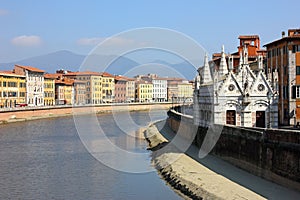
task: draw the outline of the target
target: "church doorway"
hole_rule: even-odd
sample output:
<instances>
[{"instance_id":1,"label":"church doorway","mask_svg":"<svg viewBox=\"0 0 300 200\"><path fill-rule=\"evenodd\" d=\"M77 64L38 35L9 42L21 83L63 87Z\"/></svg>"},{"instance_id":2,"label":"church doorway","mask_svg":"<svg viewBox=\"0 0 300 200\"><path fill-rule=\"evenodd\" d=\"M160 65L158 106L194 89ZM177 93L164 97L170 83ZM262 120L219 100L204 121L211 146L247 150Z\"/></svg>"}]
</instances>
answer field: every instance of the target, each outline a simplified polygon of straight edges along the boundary
<instances>
[{"instance_id":1,"label":"church doorway","mask_svg":"<svg viewBox=\"0 0 300 200\"><path fill-rule=\"evenodd\" d=\"M234 110L227 110L226 113L226 124L235 125L236 125L236 111Z\"/></svg>"},{"instance_id":2,"label":"church doorway","mask_svg":"<svg viewBox=\"0 0 300 200\"><path fill-rule=\"evenodd\" d=\"M258 127L265 128L266 126L265 121L266 123L265 116L265 111L256 111L256 127Z\"/></svg>"}]
</instances>

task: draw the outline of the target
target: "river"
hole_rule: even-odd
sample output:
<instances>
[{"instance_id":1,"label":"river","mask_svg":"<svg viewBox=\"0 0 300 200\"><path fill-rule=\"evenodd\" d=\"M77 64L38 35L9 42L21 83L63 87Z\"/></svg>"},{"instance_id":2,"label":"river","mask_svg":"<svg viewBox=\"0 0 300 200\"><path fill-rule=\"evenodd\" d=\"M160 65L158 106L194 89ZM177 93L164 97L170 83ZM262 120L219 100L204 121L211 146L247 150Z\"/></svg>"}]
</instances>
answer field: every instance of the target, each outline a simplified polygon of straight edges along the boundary
<instances>
[{"instance_id":1,"label":"river","mask_svg":"<svg viewBox=\"0 0 300 200\"><path fill-rule=\"evenodd\" d=\"M73 117L64 117L6 124L0 125L0 199L102 199L181 199L158 175L156 171L151 164L151 152L146 150L147 144L145 140L138 137L141 134L136 127L127 127L130 132L134 131L137 137L133 137L124 133L116 122L115 117L111 114L105 114L97 116L97 120L101 123L101 128L108 134L106 135L112 143L116 142L121 148L134 153L139 153L140 157L136 160L128 160L128 166L146 166L145 173L130 173L117 170L110 166L103 163L90 154L81 141L76 128ZM140 126L145 126L151 121L166 118L165 113L152 111L151 117L148 112L130 112L130 119ZM120 113L116 117L124 124L129 120L127 115ZM105 157L108 161L117 160L111 152ZM106 154L105 150L101 149L100 154ZM125 157L122 162L127 162Z\"/></svg>"}]
</instances>

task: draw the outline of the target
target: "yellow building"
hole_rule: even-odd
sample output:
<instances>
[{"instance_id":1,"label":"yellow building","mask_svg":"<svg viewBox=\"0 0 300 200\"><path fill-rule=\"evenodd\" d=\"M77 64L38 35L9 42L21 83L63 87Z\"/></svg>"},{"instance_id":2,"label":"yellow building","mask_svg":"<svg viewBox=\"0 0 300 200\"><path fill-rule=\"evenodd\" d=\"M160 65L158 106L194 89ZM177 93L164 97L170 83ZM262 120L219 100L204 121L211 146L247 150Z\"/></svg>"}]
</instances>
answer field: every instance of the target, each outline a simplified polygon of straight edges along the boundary
<instances>
[{"instance_id":1,"label":"yellow building","mask_svg":"<svg viewBox=\"0 0 300 200\"><path fill-rule=\"evenodd\" d=\"M152 102L153 100L153 84L149 82L145 81L137 81L136 84L136 101L139 102Z\"/></svg>"},{"instance_id":2,"label":"yellow building","mask_svg":"<svg viewBox=\"0 0 300 200\"><path fill-rule=\"evenodd\" d=\"M65 81L64 91L65 103L68 105L72 105L74 102L74 94L73 81Z\"/></svg>"},{"instance_id":3,"label":"yellow building","mask_svg":"<svg viewBox=\"0 0 300 200\"><path fill-rule=\"evenodd\" d=\"M26 77L22 75L18 75L10 71L0 71L0 107L3 108L7 108L21 106L25 106L26 104Z\"/></svg>"},{"instance_id":4,"label":"yellow building","mask_svg":"<svg viewBox=\"0 0 300 200\"><path fill-rule=\"evenodd\" d=\"M101 73L102 77L102 99L104 103L110 103L114 102L115 94L115 81L114 76L106 72L102 72L104 73Z\"/></svg>"},{"instance_id":5,"label":"yellow building","mask_svg":"<svg viewBox=\"0 0 300 200\"><path fill-rule=\"evenodd\" d=\"M85 90L86 88L85 95L85 103L88 104L98 104L102 103L102 74L98 72L92 72L87 71L83 72L68 72L64 74L61 75L64 77L68 77L69 79L78 80L84 82L85 82Z\"/></svg>"},{"instance_id":6,"label":"yellow building","mask_svg":"<svg viewBox=\"0 0 300 200\"><path fill-rule=\"evenodd\" d=\"M55 105L55 78L52 76L48 74L45 74L44 77L44 105L46 106L50 106Z\"/></svg>"},{"instance_id":7,"label":"yellow building","mask_svg":"<svg viewBox=\"0 0 300 200\"><path fill-rule=\"evenodd\" d=\"M191 102L193 99L193 84L188 82L189 81L183 81L182 83L178 83L178 100L181 102Z\"/></svg>"}]
</instances>

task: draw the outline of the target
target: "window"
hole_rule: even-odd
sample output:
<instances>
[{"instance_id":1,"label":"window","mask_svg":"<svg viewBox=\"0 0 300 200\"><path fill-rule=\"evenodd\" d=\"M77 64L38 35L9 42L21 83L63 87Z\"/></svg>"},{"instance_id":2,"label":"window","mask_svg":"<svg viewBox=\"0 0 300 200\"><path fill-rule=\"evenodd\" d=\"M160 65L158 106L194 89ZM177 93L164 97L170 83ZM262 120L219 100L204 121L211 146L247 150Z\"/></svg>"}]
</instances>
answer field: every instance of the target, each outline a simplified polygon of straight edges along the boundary
<instances>
[{"instance_id":1,"label":"window","mask_svg":"<svg viewBox=\"0 0 300 200\"><path fill-rule=\"evenodd\" d=\"M300 98L300 85L298 86L292 86L292 98L291 96L292 99L299 98Z\"/></svg>"},{"instance_id":2,"label":"window","mask_svg":"<svg viewBox=\"0 0 300 200\"><path fill-rule=\"evenodd\" d=\"M295 53L300 51L300 45L293 45L292 49L292 53Z\"/></svg>"},{"instance_id":3,"label":"window","mask_svg":"<svg viewBox=\"0 0 300 200\"><path fill-rule=\"evenodd\" d=\"M19 87L21 88L25 88L26 87L26 83L21 83L23 82L19 83Z\"/></svg>"},{"instance_id":4,"label":"window","mask_svg":"<svg viewBox=\"0 0 300 200\"><path fill-rule=\"evenodd\" d=\"M300 75L300 66L296 66L296 75Z\"/></svg>"},{"instance_id":5,"label":"window","mask_svg":"<svg viewBox=\"0 0 300 200\"><path fill-rule=\"evenodd\" d=\"M287 75L287 66L285 66L284 69L284 75Z\"/></svg>"}]
</instances>

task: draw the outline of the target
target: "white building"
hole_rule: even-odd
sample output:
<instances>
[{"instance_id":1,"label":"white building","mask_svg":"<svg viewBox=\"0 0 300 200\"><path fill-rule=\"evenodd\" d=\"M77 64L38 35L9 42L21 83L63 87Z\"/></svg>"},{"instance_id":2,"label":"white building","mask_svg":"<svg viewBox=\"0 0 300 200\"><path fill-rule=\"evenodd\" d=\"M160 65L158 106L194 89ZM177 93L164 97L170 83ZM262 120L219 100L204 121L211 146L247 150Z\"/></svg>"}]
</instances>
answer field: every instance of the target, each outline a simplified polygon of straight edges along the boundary
<instances>
[{"instance_id":1,"label":"white building","mask_svg":"<svg viewBox=\"0 0 300 200\"><path fill-rule=\"evenodd\" d=\"M278 92L271 85L270 81L266 76L263 67L262 57L260 55L257 59L258 70L255 72L250 69L248 61L248 51L246 47L244 47L243 52L240 56L240 62L236 73L233 69L232 57L229 55L228 63L229 67L227 67L227 63L225 58L224 47L222 49L220 65L218 71L214 70L213 62L209 65L207 54L206 56L203 67L198 69L199 73L195 80L194 101L194 123L199 126L208 127L213 124L232 125L247 127L278 127Z\"/></svg>"},{"instance_id":2,"label":"white building","mask_svg":"<svg viewBox=\"0 0 300 200\"><path fill-rule=\"evenodd\" d=\"M155 77L153 79L152 77L153 89L153 96L154 102L166 102L167 100L167 80L163 78Z\"/></svg>"},{"instance_id":3,"label":"white building","mask_svg":"<svg viewBox=\"0 0 300 200\"><path fill-rule=\"evenodd\" d=\"M29 107L30 106L43 106L44 104L44 71L40 69L28 66L24 66L16 65L15 64L14 71L17 74L26 76L26 101Z\"/></svg>"},{"instance_id":4,"label":"white building","mask_svg":"<svg viewBox=\"0 0 300 200\"><path fill-rule=\"evenodd\" d=\"M146 75L141 75L136 77L138 81L139 80L143 80L149 82L151 82L153 85L153 101L156 102L164 102L168 101L168 78L159 77L157 74L150 74Z\"/></svg>"}]
</instances>

